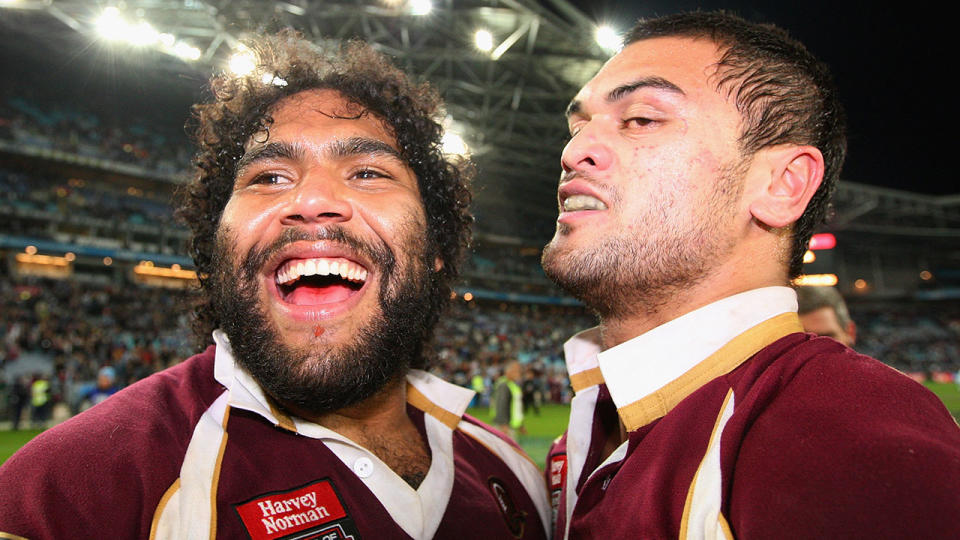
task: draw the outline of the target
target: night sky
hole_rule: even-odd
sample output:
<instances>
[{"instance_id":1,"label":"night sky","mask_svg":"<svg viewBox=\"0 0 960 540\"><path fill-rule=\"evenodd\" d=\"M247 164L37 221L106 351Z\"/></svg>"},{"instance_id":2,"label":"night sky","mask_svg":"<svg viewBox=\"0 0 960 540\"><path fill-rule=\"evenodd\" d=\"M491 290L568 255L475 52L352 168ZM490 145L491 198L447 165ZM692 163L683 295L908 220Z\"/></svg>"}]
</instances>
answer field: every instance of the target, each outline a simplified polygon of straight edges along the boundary
<instances>
[{"instance_id":1,"label":"night sky","mask_svg":"<svg viewBox=\"0 0 960 540\"><path fill-rule=\"evenodd\" d=\"M647 17L697 9L726 9L753 21L774 23L786 29L832 68L848 115L849 133L849 153L841 178L861 183L931 194L960 194L953 162L957 140L956 84L948 82L957 72L955 30L952 14L923 12L921 5L883 8L880 3L848 3L871 6L868 10L836 1L792 2L656 0L640 2L588 1L573 1L595 21L606 21L624 33L638 17Z\"/></svg>"}]
</instances>

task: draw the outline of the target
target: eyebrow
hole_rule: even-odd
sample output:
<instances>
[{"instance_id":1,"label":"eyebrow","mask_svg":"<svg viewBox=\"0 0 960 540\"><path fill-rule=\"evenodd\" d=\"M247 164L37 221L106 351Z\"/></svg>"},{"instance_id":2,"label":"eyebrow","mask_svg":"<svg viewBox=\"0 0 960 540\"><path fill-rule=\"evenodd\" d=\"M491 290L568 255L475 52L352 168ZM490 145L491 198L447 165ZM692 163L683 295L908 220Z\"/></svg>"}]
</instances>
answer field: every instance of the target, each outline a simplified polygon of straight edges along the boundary
<instances>
[{"instance_id":1,"label":"eyebrow","mask_svg":"<svg viewBox=\"0 0 960 540\"><path fill-rule=\"evenodd\" d=\"M682 89L673 83L661 77L650 76L641 78L633 82L616 87L607 94L606 99L607 103L613 103L621 100L628 95L641 89L648 88L663 90L683 96L687 95ZM579 100L573 99L568 106L566 110L566 118L578 114L582 109L582 104Z\"/></svg>"},{"instance_id":2,"label":"eyebrow","mask_svg":"<svg viewBox=\"0 0 960 540\"><path fill-rule=\"evenodd\" d=\"M363 155L370 156L387 156L405 163L400 153L386 142L373 138L357 136L344 139L338 139L332 142L323 149L323 158L333 160ZM298 142L273 141L253 148L245 153L238 161L236 171L236 176L241 176L246 168L259 161L278 159L286 159L294 161L300 161L304 159L308 152L304 145Z\"/></svg>"}]
</instances>

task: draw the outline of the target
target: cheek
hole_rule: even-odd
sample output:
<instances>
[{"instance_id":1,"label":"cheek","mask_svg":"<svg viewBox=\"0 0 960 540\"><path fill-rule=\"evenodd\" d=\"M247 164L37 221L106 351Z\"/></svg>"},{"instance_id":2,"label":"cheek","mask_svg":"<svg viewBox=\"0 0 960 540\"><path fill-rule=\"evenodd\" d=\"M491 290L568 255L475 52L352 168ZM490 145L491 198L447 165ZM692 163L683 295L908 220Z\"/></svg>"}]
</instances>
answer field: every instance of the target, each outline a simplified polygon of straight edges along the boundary
<instances>
[{"instance_id":1,"label":"cheek","mask_svg":"<svg viewBox=\"0 0 960 540\"><path fill-rule=\"evenodd\" d=\"M267 228L271 222L278 221L276 217L282 206L281 201L252 200L246 197L232 197L227 203L221 216L220 225L225 225L235 232L241 243L251 243L265 233Z\"/></svg>"}]
</instances>

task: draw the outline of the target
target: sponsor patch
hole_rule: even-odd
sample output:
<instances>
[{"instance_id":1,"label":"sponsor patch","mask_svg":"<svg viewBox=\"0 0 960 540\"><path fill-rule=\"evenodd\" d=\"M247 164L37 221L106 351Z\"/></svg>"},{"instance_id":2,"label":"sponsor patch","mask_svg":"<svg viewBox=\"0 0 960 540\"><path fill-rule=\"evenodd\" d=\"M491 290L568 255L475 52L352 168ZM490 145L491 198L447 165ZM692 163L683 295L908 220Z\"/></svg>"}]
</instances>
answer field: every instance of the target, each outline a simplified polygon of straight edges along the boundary
<instances>
[{"instance_id":1,"label":"sponsor patch","mask_svg":"<svg viewBox=\"0 0 960 540\"><path fill-rule=\"evenodd\" d=\"M347 540L360 540L355 524L344 507L332 482L327 478L287 491L275 492L259 495L234 507L252 540L299 539Z\"/></svg>"},{"instance_id":2,"label":"sponsor patch","mask_svg":"<svg viewBox=\"0 0 960 540\"><path fill-rule=\"evenodd\" d=\"M491 476L488 480L488 486L496 500L507 525L508 529L514 538L521 538L524 531L527 512L518 509L512 499L504 483L499 479Z\"/></svg>"},{"instance_id":3,"label":"sponsor patch","mask_svg":"<svg viewBox=\"0 0 960 540\"><path fill-rule=\"evenodd\" d=\"M551 501L551 521L554 526L557 522L562 490L566 481L567 467L567 458L566 454L559 454L551 457L548 470Z\"/></svg>"}]
</instances>

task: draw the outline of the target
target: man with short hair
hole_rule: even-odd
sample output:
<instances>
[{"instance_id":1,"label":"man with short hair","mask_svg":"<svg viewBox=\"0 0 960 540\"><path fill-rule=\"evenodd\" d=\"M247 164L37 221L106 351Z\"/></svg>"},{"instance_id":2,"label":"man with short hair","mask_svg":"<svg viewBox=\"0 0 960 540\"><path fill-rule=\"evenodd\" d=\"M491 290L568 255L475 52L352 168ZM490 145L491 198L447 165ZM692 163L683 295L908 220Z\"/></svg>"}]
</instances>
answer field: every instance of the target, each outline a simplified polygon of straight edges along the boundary
<instances>
[{"instance_id":1,"label":"man with short hair","mask_svg":"<svg viewBox=\"0 0 960 540\"><path fill-rule=\"evenodd\" d=\"M804 333L797 316L796 295L787 283L798 273L813 228L821 222L845 154L844 118L827 70L784 31L721 13L697 12L638 22L623 47L575 97L567 110L571 138L563 151L556 235L543 251L543 267L552 279L599 314L600 326L572 337L564 349L575 396L566 435L550 450L546 472L552 494L556 538L797 538L958 537L960 506L960 429L936 397L903 375L834 341Z\"/></svg>"},{"instance_id":2,"label":"man with short hair","mask_svg":"<svg viewBox=\"0 0 960 540\"><path fill-rule=\"evenodd\" d=\"M796 288L798 303L798 313L800 321L805 331L818 335L830 337L852 348L856 340L856 325L850 316L846 303L838 291L832 287L801 286Z\"/></svg>"},{"instance_id":3,"label":"man with short hair","mask_svg":"<svg viewBox=\"0 0 960 540\"><path fill-rule=\"evenodd\" d=\"M354 42L336 54L322 53L290 32L251 44L258 57L257 71L245 77L216 76L212 102L196 106L199 174L188 190L182 215L193 230L192 248L205 296L197 311L199 331L216 342L199 355L136 384L31 442L0 470L0 536L47 538L545 538L549 509L540 473L516 445L463 413L474 394L422 371L434 326L449 296L469 234L467 170L441 153L440 100L429 86L416 84L371 48Z\"/></svg>"},{"instance_id":4,"label":"man with short hair","mask_svg":"<svg viewBox=\"0 0 960 540\"><path fill-rule=\"evenodd\" d=\"M519 361L514 360L507 363L502 374L495 383L492 394L493 424L504 433L508 434L511 438L516 439L522 430L525 412L522 399L522 390L520 384L522 377L522 367Z\"/></svg>"}]
</instances>

